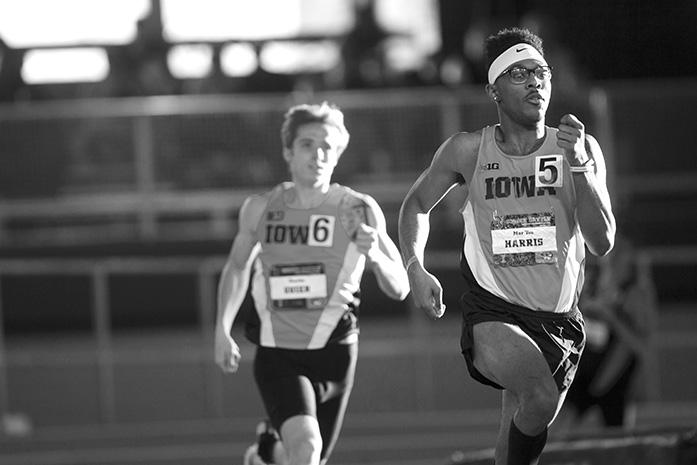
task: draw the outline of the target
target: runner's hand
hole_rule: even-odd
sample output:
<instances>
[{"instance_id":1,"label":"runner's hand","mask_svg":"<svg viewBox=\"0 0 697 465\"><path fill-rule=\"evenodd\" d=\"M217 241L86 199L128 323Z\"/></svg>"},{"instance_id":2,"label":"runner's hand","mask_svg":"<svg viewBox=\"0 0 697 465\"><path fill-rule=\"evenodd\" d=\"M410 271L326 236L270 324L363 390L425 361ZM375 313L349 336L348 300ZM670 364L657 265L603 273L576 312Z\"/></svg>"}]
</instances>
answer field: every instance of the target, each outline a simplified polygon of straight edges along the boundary
<instances>
[{"instance_id":1,"label":"runner's hand","mask_svg":"<svg viewBox=\"0 0 697 465\"><path fill-rule=\"evenodd\" d=\"M571 114L567 114L561 117L557 135L557 145L562 148L567 159L571 165L579 165L584 163L589 159L585 146L585 126L578 118Z\"/></svg>"},{"instance_id":2,"label":"runner's hand","mask_svg":"<svg viewBox=\"0 0 697 465\"><path fill-rule=\"evenodd\" d=\"M374 255L379 252L379 238L377 229L367 225L365 223L361 223L357 228L354 241L359 252L363 254L371 261Z\"/></svg>"},{"instance_id":3,"label":"runner's hand","mask_svg":"<svg viewBox=\"0 0 697 465\"><path fill-rule=\"evenodd\" d=\"M237 371L241 357L240 350L234 339L223 334L217 330L215 340L215 363L226 373L233 373Z\"/></svg>"},{"instance_id":4,"label":"runner's hand","mask_svg":"<svg viewBox=\"0 0 697 465\"><path fill-rule=\"evenodd\" d=\"M415 305L431 318L440 318L445 312L446 308L442 301L442 286L436 277L424 269L422 265L417 262L410 266L408 270L408 274L411 291Z\"/></svg>"}]
</instances>

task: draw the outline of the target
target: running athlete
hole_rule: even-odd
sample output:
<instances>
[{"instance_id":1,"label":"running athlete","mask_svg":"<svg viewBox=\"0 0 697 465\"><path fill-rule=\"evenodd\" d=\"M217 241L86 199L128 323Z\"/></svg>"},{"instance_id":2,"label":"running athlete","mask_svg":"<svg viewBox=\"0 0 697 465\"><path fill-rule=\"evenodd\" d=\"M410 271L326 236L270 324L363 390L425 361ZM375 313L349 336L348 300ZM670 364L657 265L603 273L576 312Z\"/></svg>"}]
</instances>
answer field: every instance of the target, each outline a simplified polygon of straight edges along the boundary
<instances>
[{"instance_id":1,"label":"running athlete","mask_svg":"<svg viewBox=\"0 0 697 465\"><path fill-rule=\"evenodd\" d=\"M240 210L238 232L220 279L215 349L216 363L226 372L236 372L240 359L239 347L231 336L231 327L248 289L250 269L254 266L252 293L256 311L246 325L246 337L257 346L254 364L254 375L270 421L257 426L258 440L245 454L244 465L266 463L297 465L319 465L328 459L338 437L353 382L357 359L359 285L366 265L372 268L379 286L390 298L403 301L409 292L408 281L397 247L387 234L384 214L374 198L329 181L349 139L342 112L334 106L324 103L320 105L298 105L287 111L281 131L284 158L288 165L292 181L283 183L265 193L248 197Z\"/></svg>"},{"instance_id":2,"label":"running athlete","mask_svg":"<svg viewBox=\"0 0 697 465\"><path fill-rule=\"evenodd\" d=\"M496 465L536 464L546 441L547 429L558 411L574 375L584 343L584 324L576 304L583 282L585 246L595 255L604 255L614 246L615 222L606 183L606 170L601 148L577 117L566 113L556 129L545 125L545 117L551 94L551 68L544 59L541 39L526 29L514 28L500 31L484 41L489 62L487 94L497 106L499 123L474 132L454 134L438 148L429 167L421 174L404 199L399 220L400 243L415 304L433 318L442 316L445 310L440 282L424 268L424 250L429 234L429 213L452 188L460 186L468 191L463 209L464 237L460 267L465 280L461 348L472 378L502 391L502 416L495 453Z\"/></svg>"}]
</instances>

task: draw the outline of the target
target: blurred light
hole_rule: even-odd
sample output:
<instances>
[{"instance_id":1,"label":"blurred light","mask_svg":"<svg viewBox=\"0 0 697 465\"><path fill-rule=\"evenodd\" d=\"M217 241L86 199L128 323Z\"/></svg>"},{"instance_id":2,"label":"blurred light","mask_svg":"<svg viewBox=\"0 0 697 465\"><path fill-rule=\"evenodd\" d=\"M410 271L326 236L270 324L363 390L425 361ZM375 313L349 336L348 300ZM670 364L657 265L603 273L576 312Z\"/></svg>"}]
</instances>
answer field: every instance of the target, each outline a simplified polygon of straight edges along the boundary
<instances>
[{"instance_id":1,"label":"blurred light","mask_svg":"<svg viewBox=\"0 0 697 465\"><path fill-rule=\"evenodd\" d=\"M161 0L162 6L163 33L166 40L171 42L186 41L215 41L231 39L242 39L251 40L269 38L289 37L299 33L301 22L299 0Z\"/></svg>"},{"instance_id":2,"label":"blurred light","mask_svg":"<svg viewBox=\"0 0 697 465\"><path fill-rule=\"evenodd\" d=\"M0 37L12 48L27 48L35 46L57 46L98 44L124 44L132 41L136 33L136 21L150 10L150 0L0 0Z\"/></svg>"},{"instance_id":3,"label":"blurred light","mask_svg":"<svg viewBox=\"0 0 697 465\"><path fill-rule=\"evenodd\" d=\"M432 0L409 0L409 8L404 8L404 0L375 0L375 15L377 20L387 31L409 38L412 42L411 47L416 51L427 55L437 51L441 45L439 31L438 5Z\"/></svg>"},{"instance_id":4,"label":"blurred light","mask_svg":"<svg viewBox=\"0 0 697 465\"><path fill-rule=\"evenodd\" d=\"M202 78L208 75L212 69L212 65L213 51L211 45L199 44L193 44L189 45L177 45L172 47L168 54L167 60L168 66L173 76L180 79L191 79Z\"/></svg>"},{"instance_id":5,"label":"blurred light","mask_svg":"<svg viewBox=\"0 0 697 465\"><path fill-rule=\"evenodd\" d=\"M426 55L415 47L412 40L401 38L389 39L386 43L386 61L389 67L394 70L400 72L416 70L422 68L426 60Z\"/></svg>"},{"instance_id":6,"label":"blurred light","mask_svg":"<svg viewBox=\"0 0 697 465\"><path fill-rule=\"evenodd\" d=\"M222 48L220 58L222 71L227 75L234 77L241 77L248 76L254 73L258 67L258 60L256 52L252 45L239 43L240 44L231 44L227 45Z\"/></svg>"},{"instance_id":7,"label":"blurred light","mask_svg":"<svg viewBox=\"0 0 697 465\"><path fill-rule=\"evenodd\" d=\"M299 34L309 34L335 36L347 33L354 26L353 0L302 0L300 3L301 14L300 12L301 24Z\"/></svg>"},{"instance_id":8,"label":"blurred light","mask_svg":"<svg viewBox=\"0 0 697 465\"><path fill-rule=\"evenodd\" d=\"M39 49L29 50L26 54L21 72L23 80L28 84L38 84L76 82L97 82L105 79L109 73L109 62L106 51L102 48L93 47L89 48L49 49Z\"/></svg>"},{"instance_id":9,"label":"blurred light","mask_svg":"<svg viewBox=\"0 0 697 465\"><path fill-rule=\"evenodd\" d=\"M331 41L320 41L316 42L269 42L263 48L260 54L261 65L265 70L275 73L292 74L306 72L322 72L327 71L337 65L340 60L340 53L339 46Z\"/></svg>"}]
</instances>

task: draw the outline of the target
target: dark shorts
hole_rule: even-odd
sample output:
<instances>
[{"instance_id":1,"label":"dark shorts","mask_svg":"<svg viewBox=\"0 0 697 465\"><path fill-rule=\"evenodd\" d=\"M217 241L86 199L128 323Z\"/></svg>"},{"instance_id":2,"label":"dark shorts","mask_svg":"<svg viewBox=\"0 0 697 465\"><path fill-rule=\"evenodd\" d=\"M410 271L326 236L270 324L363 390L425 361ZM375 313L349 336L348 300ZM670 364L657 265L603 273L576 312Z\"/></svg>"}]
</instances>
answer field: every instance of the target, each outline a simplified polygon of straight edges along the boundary
<instances>
[{"instance_id":1,"label":"dark shorts","mask_svg":"<svg viewBox=\"0 0 697 465\"><path fill-rule=\"evenodd\" d=\"M313 350L298 350L262 347L257 347L254 365L254 376L271 423L278 431L286 420L297 415L309 415L317 418L323 441L322 457L325 458L331 451L340 431L354 379L358 350L358 343L352 344L333 344L321 349Z\"/></svg>"},{"instance_id":2,"label":"dark shorts","mask_svg":"<svg viewBox=\"0 0 697 465\"><path fill-rule=\"evenodd\" d=\"M461 300L463 316L463 324L461 338L461 347L470 375L479 382L499 389L506 389L497 383L487 378L474 367L472 350L473 346L473 326L478 323L489 321L498 321L518 326L524 332L539 346L545 358L560 392L569 388L576 372L585 343L585 332L583 319L581 313L578 309L563 313L558 313L535 311L516 306L484 308L475 304L465 296Z\"/></svg>"}]
</instances>

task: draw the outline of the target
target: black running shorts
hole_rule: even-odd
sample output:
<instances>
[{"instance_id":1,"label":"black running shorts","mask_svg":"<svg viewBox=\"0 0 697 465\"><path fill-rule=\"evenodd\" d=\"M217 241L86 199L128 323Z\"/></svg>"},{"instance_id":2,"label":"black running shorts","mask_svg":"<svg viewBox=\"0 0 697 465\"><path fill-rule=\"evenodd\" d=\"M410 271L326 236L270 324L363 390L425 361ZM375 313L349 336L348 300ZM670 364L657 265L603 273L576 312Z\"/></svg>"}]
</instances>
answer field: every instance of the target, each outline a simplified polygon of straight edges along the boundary
<instances>
[{"instance_id":1,"label":"black running shorts","mask_svg":"<svg viewBox=\"0 0 697 465\"><path fill-rule=\"evenodd\" d=\"M358 353L358 343L351 344L331 344L322 349L310 350L299 350L261 347L257 348L254 364L254 376L272 425L280 432L284 420L297 415L308 415L316 417L319 422L325 449L334 442L341 425L353 383Z\"/></svg>"},{"instance_id":2,"label":"black running shorts","mask_svg":"<svg viewBox=\"0 0 697 465\"><path fill-rule=\"evenodd\" d=\"M583 319L580 311L576 308L568 312L562 313L535 311L512 305L478 305L473 302L473 295L468 293L461 300L463 319L461 342L462 353L467 363L468 370L472 378L484 384L500 389L505 389L497 383L487 378L474 367L472 350L473 344L473 326L478 323L489 321L498 321L518 326L539 346L550 368L557 386L560 392L569 388L576 372L585 343L585 332Z\"/></svg>"}]
</instances>

